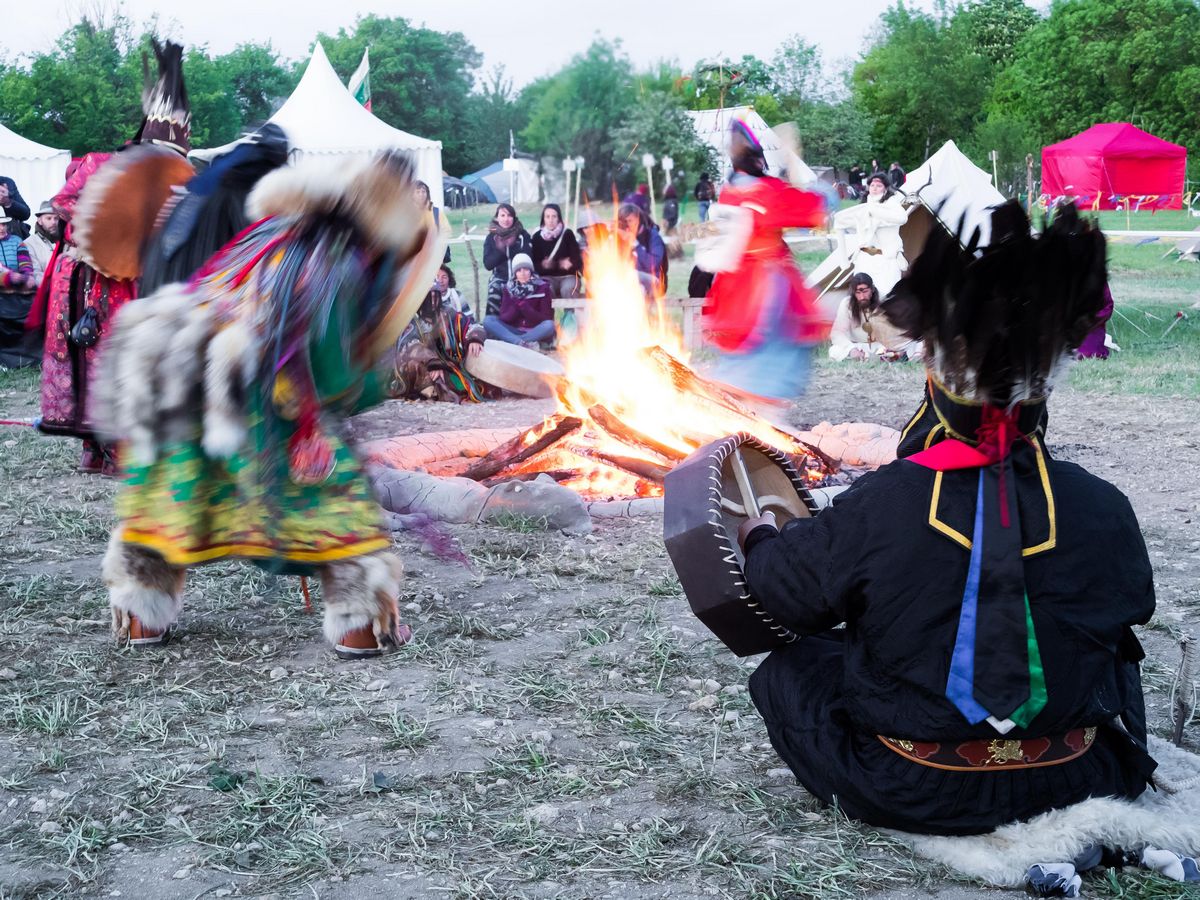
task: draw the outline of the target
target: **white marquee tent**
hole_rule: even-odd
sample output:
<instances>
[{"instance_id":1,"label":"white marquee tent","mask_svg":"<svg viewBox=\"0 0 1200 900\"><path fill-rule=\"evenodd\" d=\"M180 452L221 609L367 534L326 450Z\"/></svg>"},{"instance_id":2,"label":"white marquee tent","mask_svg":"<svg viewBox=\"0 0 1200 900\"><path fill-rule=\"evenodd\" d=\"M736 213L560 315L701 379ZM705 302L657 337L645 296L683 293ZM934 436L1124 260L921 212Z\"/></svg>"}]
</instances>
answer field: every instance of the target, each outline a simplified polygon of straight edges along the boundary
<instances>
[{"instance_id":1,"label":"white marquee tent","mask_svg":"<svg viewBox=\"0 0 1200 900\"><path fill-rule=\"evenodd\" d=\"M715 149L721 161L722 170L719 174L722 181L730 173L731 165L728 157L729 129L734 119L741 119L750 129L762 146L768 166L768 174L779 176L781 172L787 165L787 155L778 137L757 112L751 106L738 106L721 109L689 111L697 136ZM815 173L801 161L804 167L800 180L803 184L817 181Z\"/></svg>"},{"instance_id":2,"label":"white marquee tent","mask_svg":"<svg viewBox=\"0 0 1200 900\"><path fill-rule=\"evenodd\" d=\"M339 159L389 149L405 150L412 154L416 165L417 177L428 185L434 206L443 206L441 143L413 135L388 125L357 102L339 78L329 62L322 46L318 42L303 76L293 93L269 120L282 128L288 138L292 161L305 157L314 157L336 163ZM235 142L221 147L191 151L190 158L207 162L233 148Z\"/></svg>"},{"instance_id":3,"label":"white marquee tent","mask_svg":"<svg viewBox=\"0 0 1200 900\"><path fill-rule=\"evenodd\" d=\"M72 158L69 151L44 146L20 136L0 123L0 174L13 179L34 215L42 202L49 200L64 187L66 169Z\"/></svg>"}]
</instances>

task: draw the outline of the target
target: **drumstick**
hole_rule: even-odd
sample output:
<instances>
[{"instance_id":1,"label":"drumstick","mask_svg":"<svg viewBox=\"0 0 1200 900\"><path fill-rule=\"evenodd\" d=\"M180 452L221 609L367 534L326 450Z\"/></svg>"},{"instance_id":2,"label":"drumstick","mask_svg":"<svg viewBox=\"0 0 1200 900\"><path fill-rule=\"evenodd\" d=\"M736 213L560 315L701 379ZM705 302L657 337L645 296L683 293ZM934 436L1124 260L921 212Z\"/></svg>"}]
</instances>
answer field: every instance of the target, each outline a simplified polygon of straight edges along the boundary
<instances>
[{"instance_id":1,"label":"drumstick","mask_svg":"<svg viewBox=\"0 0 1200 900\"><path fill-rule=\"evenodd\" d=\"M761 511L758 500L755 494L745 462L740 449L734 449L732 457L732 470L740 492L749 518L757 518L761 516Z\"/></svg>"}]
</instances>

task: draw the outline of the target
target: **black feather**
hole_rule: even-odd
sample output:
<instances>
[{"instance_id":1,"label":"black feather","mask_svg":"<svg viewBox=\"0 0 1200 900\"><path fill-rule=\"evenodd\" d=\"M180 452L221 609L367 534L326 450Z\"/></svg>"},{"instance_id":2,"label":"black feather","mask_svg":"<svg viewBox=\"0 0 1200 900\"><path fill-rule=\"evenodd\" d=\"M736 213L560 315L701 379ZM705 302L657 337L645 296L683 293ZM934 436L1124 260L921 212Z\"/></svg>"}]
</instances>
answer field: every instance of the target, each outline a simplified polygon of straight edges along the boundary
<instances>
[{"instance_id":1,"label":"black feather","mask_svg":"<svg viewBox=\"0 0 1200 900\"><path fill-rule=\"evenodd\" d=\"M1106 269L1104 237L1095 225L1081 218L1074 206L1062 206L1039 236L1032 235L1028 218L1014 200L993 210L990 245L980 250L978 229L964 240L962 221L957 236L938 228L931 233L923 250L883 308L890 321L911 337L925 341L927 365L950 392L1004 407L1016 401L1046 396L1056 373L1095 325L1105 300Z\"/></svg>"}]
</instances>

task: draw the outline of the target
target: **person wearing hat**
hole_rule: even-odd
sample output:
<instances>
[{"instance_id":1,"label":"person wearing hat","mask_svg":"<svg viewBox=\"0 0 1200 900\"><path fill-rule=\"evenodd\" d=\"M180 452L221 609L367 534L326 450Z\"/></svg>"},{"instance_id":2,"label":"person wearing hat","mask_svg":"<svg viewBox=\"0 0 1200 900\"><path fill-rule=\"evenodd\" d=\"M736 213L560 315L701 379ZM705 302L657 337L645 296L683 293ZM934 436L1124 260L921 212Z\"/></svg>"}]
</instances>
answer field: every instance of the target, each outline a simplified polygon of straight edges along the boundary
<instances>
[{"instance_id":1,"label":"person wearing hat","mask_svg":"<svg viewBox=\"0 0 1200 900\"><path fill-rule=\"evenodd\" d=\"M47 267L44 287L37 293L28 325L44 336L39 429L46 434L76 437L84 442L78 471L85 473L116 475L115 447L98 442L89 413L89 396L95 389L96 363L112 318L139 293L136 279L107 277L79 257L75 216L81 196L95 174L116 161L114 153L92 152L68 167L66 184L50 203L63 223L63 241ZM151 41L158 64L158 78L143 91L143 120L130 146L155 143L186 156L190 146L190 110L182 72L182 46L169 41L164 45Z\"/></svg>"},{"instance_id":2,"label":"person wearing hat","mask_svg":"<svg viewBox=\"0 0 1200 900\"><path fill-rule=\"evenodd\" d=\"M977 239L934 228L912 271L882 308L895 327L925 344L927 377L921 404L900 437L897 460L859 479L821 514L776 528L771 514L746 521L739 532L749 593L764 612L800 638L773 651L750 678L750 692L776 750L812 795L871 825L927 834L977 835L1094 797L1137 798L1157 765L1147 750L1147 724L1139 666L1144 654L1133 628L1149 621L1155 609L1153 572L1136 514L1120 490L1074 463L1054 459L1046 445L1048 395L1103 308L1106 248L1102 233L1066 207L1038 238L1019 204L1011 200L992 214L990 243L976 253Z\"/></svg>"},{"instance_id":3,"label":"person wearing hat","mask_svg":"<svg viewBox=\"0 0 1200 900\"><path fill-rule=\"evenodd\" d=\"M23 198L14 180L6 176L0 176L0 215L9 217L12 221L8 223L8 232L22 240L30 234L27 222L30 216L30 207Z\"/></svg>"},{"instance_id":4,"label":"person wearing hat","mask_svg":"<svg viewBox=\"0 0 1200 900\"><path fill-rule=\"evenodd\" d=\"M550 288L546 282L535 274L533 261L527 253L518 253L512 259L511 266L512 276L502 291L499 315L489 315L483 322L488 337L509 343L537 348L541 342L553 340L556 334Z\"/></svg>"},{"instance_id":5,"label":"person wearing hat","mask_svg":"<svg viewBox=\"0 0 1200 900\"><path fill-rule=\"evenodd\" d=\"M49 263L59 236L61 222L50 201L44 201L37 211L33 231L25 241L24 245L30 256L33 266L37 286L40 286L43 275Z\"/></svg>"},{"instance_id":6,"label":"person wearing hat","mask_svg":"<svg viewBox=\"0 0 1200 900\"><path fill-rule=\"evenodd\" d=\"M9 215L0 215L0 368L15 368L37 364L38 359L36 336L31 336L23 326L30 309L35 281L34 269L27 250L19 237L9 232L14 223Z\"/></svg>"},{"instance_id":7,"label":"person wearing hat","mask_svg":"<svg viewBox=\"0 0 1200 900\"><path fill-rule=\"evenodd\" d=\"M885 302L893 287L907 268L908 263L903 253L903 243L900 236L900 227L907 222L908 213L902 204L902 195L895 192L887 173L875 170L867 179L866 192L860 204L841 210L834 216L833 225L839 236L843 253L856 274L862 272L868 274Z\"/></svg>"}]
</instances>

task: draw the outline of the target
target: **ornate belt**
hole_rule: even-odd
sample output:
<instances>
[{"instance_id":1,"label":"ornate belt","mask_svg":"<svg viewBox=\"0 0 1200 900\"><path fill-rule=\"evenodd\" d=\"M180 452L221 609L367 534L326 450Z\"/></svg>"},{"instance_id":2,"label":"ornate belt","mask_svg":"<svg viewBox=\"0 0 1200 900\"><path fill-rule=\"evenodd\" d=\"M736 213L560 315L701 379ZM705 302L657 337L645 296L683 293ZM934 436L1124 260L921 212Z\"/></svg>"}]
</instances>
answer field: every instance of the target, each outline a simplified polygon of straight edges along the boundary
<instances>
[{"instance_id":1,"label":"ornate belt","mask_svg":"<svg viewBox=\"0 0 1200 900\"><path fill-rule=\"evenodd\" d=\"M1058 736L1021 739L979 739L959 743L910 741L878 735L878 739L889 749L917 764L939 769L955 771L990 771L1024 769L1057 765L1076 759L1088 751L1094 743L1097 729L1092 727L1074 729Z\"/></svg>"}]
</instances>

